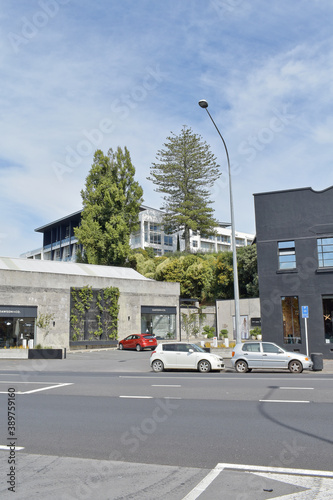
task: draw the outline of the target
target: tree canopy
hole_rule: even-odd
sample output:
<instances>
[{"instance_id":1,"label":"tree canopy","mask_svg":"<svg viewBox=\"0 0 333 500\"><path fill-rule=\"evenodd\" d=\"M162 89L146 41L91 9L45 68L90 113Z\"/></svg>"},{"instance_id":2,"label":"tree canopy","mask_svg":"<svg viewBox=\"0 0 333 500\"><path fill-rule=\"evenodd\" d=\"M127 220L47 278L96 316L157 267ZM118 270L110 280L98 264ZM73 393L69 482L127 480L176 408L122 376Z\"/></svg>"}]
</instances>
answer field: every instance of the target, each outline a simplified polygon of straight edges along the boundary
<instances>
[{"instance_id":1,"label":"tree canopy","mask_svg":"<svg viewBox=\"0 0 333 500\"><path fill-rule=\"evenodd\" d=\"M218 253L194 254L176 253L153 258L145 250L139 249L132 254L132 266L140 273L149 278L160 281L179 282L182 298L196 298L202 303L214 303L216 299L233 299L234 295L233 280L233 261L232 252L227 251ZM259 296L258 283L256 245L237 248L239 288L241 298L251 298Z\"/></svg>"},{"instance_id":2,"label":"tree canopy","mask_svg":"<svg viewBox=\"0 0 333 500\"><path fill-rule=\"evenodd\" d=\"M125 265L131 252L130 245L130 234L138 228L139 221L138 216L143 193L141 186L134 180L135 169L132 164L129 151L125 148L118 147L115 153L111 148L105 156L100 149L95 152L93 164L86 179L85 189L81 191L83 206L81 225L74 230L79 243L83 245L83 260L89 264L112 265Z\"/></svg>"},{"instance_id":3,"label":"tree canopy","mask_svg":"<svg viewBox=\"0 0 333 500\"><path fill-rule=\"evenodd\" d=\"M220 177L219 165L217 165L215 156L211 153L210 148L199 136L193 133L191 129L184 126L181 132L178 136L172 133L172 136L168 137L163 149L159 150L156 156L157 162L152 164L149 179L157 186L156 191L162 193L164 202L161 208L165 211L164 220L165 228L170 232L183 231L185 242L185 251L190 253L190 229L197 230L206 235L214 234L214 228L219 224L213 217L212 201L210 200L211 188L216 180Z\"/></svg>"}]
</instances>

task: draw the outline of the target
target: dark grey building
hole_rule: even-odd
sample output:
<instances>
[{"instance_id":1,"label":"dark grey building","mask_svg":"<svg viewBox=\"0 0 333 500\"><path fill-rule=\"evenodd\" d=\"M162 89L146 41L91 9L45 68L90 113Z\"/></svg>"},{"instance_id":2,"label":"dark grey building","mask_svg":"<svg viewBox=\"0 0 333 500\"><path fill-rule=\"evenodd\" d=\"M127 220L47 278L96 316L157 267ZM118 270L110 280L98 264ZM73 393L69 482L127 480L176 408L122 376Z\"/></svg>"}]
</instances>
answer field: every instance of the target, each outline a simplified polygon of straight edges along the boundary
<instances>
[{"instance_id":1,"label":"dark grey building","mask_svg":"<svg viewBox=\"0 0 333 500\"><path fill-rule=\"evenodd\" d=\"M306 328L308 333L309 353L322 352L325 358L333 358L333 187L317 192L310 188L306 188L255 194L256 237L258 257L258 268L263 340L273 341L293 351L306 352ZM304 317L308 311L308 320Z\"/></svg>"}]
</instances>

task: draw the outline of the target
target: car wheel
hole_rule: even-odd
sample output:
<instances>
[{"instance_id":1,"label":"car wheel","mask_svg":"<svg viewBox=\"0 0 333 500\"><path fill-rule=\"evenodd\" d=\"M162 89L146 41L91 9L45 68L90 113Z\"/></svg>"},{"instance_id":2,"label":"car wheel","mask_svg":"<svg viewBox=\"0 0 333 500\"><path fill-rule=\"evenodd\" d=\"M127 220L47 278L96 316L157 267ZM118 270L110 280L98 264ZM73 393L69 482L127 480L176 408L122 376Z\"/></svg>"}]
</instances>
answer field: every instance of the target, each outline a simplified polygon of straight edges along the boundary
<instances>
[{"instance_id":1,"label":"car wheel","mask_svg":"<svg viewBox=\"0 0 333 500\"><path fill-rule=\"evenodd\" d=\"M211 366L209 362L210 361L205 360L201 360L198 364L198 368L199 372L204 373L206 373L210 371L211 370Z\"/></svg>"},{"instance_id":2,"label":"car wheel","mask_svg":"<svg viewBox=\"0 0 333 500\"><path fill-rule=\"evenodd\" d=\"M142 350L142 348L138 343L136 346L136 351L138 351L138 352Z\"/></svg>"},{"instance_id":3,"label":"car wheel","mask_svg":"<svg viewBox=\"0 0 333 500\"><path fill-rule=\"evenodd\" d=\"M123 350L124 349L123 344L119 344L119 350Z\"/></svg>"},{"instance_id":4,"label":"car wheel","mask_svg":"<svg viewBox=\"0 0 333 500\"><path fill-rule=\"evenodd\" d=\"M303 370L303 366L301 362L297 360L291 360L288 366L290 372L293 373L301 373Z\"/></svg>"},{"instance_id":5,"label":"car wheel","mask_svg":"<svg viewBox=\"0 0 333 500\"><path fill-rule=\"evenodd\" d=\"M236 362L235 366L235 370L239 373L246 373L248 370L248 366L247 362L243 360L240 360Z\"/></svg>"},{"instance_id":6,"label":"car wheel","mask_svg":"<svg viewBox=\"0 0 333 500\"><path fill-rule=\"evenodd\" d=\"M162 372L164 369L164 365L162 361L157 359L155 360L154 360L152 364L152 368L154 372Z\"/></svg>"}]
</instances>

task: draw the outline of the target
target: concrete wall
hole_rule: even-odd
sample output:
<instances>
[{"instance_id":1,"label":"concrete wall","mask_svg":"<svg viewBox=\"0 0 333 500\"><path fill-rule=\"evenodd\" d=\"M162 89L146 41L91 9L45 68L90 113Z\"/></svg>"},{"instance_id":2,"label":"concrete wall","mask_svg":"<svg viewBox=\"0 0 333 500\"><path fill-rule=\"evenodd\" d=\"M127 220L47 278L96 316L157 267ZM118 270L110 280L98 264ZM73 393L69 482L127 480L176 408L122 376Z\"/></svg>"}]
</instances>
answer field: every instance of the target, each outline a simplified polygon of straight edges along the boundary
<instances>
[{"instance_id":1,"label":"concrete wall","mask_svg":"<svg viewBox=\"0 0 333 500\"><path fill-rule=\"evenodd\" d=\"M178 337L179 297L180 289L178 283L157 282L152 280L139 280L108 278L93 276L70 275L41 272L29 272L9 269L0 271L1 278L0 293L0 305L38 306L38 314L54 314L55 327L51 324L49 334L44 338L43 331L37 328L35 339L35 345L40 343L45 346L56 347L69 347L70 315L70 288L89 286L96 288L118 287L120 291L119 307L118 338L121 339L128 335L141 332L141 306L169 306L177 308L177 335Z\"/></svg>"},{"instance_id":2,"label":"concrete wall","mask_svg":"<svg viewBox=\"0 0 333 500\"><path fill-rule=\"evenodd\" d=\"M234 300L216 300L217 320L217 328L219 333L221 329L228 329L228 336L229 340L234 340L233 327L233 317L235 314L235 307ZM254 328L251 324L251 318L261 318L260 307L260 302L259 298L253 298L251 299L240 299L239 303L240 305L240 316L247 316L248 323L247 326L247 330L249 331ZM265 337L263 340L267 340ZM241 324L243 323L241 319Z\"/></svg>"}]
</instances>

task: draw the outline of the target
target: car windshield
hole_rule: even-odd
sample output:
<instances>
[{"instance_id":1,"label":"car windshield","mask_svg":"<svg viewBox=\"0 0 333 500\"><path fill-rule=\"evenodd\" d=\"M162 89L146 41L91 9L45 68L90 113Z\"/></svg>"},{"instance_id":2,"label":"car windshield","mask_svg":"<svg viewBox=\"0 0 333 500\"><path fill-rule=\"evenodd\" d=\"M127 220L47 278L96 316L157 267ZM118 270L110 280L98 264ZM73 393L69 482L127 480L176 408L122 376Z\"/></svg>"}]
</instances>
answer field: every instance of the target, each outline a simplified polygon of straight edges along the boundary
<instances>
[{"instance_id":1,"label":"car windshield","mask_svg":"<svg viewBox=\"0 0 333 500\"><path fill-rule=\"evenodd\" d=\"M201 352L205 352L204 349L203 349L197 345L195 344L191 344L191 348L192 348L196 351Z\"/></svg>"}]
</instances>

